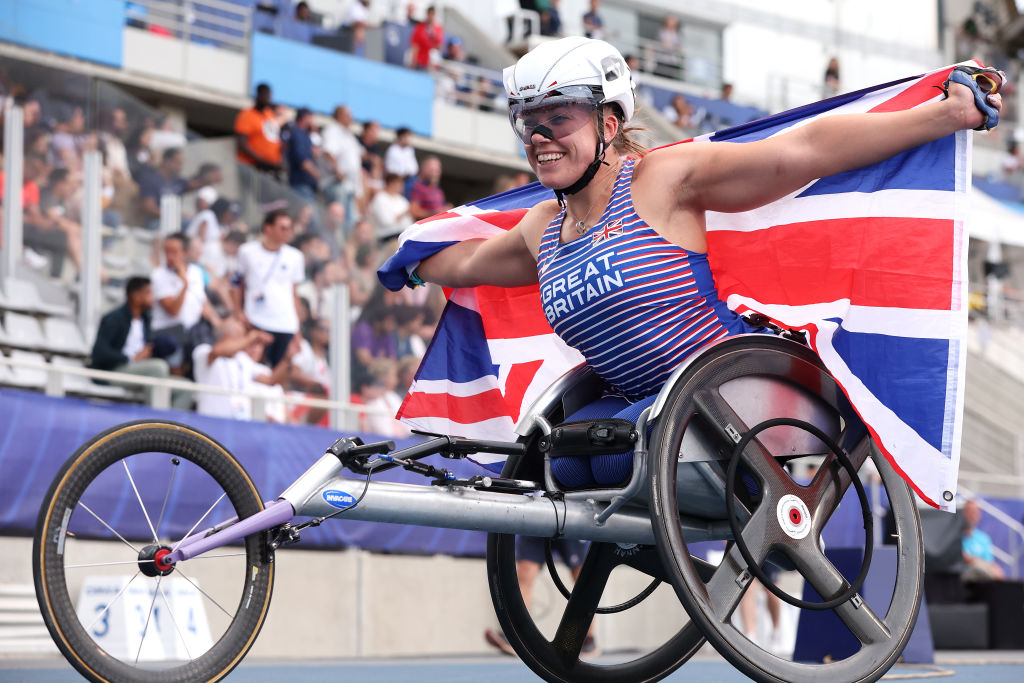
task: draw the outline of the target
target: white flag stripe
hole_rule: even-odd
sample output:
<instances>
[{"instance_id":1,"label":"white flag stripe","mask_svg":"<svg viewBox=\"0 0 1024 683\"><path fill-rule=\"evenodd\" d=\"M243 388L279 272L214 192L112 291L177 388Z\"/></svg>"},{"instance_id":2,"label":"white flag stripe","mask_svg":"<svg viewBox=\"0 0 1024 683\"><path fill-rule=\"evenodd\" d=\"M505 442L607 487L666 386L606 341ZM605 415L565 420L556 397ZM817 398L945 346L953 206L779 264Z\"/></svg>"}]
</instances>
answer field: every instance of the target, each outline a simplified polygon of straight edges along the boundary
<instances>
[{"instance_id":1,"label":"white flag stripe","mask_svg":"<svg viewBox=\"0 0 1024 683\"><path fill-rule=\"evenodd\" d=\"M950 219L955 209L956 193L946 191L892 189L868 193L855 192L797 197L803 189L792 195L792 199L784 199L750 211L729 214L725 213L707 212L707 231L727 230L748 232L770 228L774 226L835 219L886 218Z\"/></svg>"},{"instance_id":2,"label":"white flag stripe","mask_svg":"<svg viewBox=\"0 0 1024 683\"><path fill-rule=\"evenodd\" d=\"M729 307L735 309L741 304L794 327L815 323L826 318L843 318L842 328L851 332L878 334L912 338L933 339L950 339L962 324L962 313L958 311L875 307L851 305L846 299L836 301L797 306L762 303L752 298L733 294L727 299Z\"/></svg>"}]
</instances>

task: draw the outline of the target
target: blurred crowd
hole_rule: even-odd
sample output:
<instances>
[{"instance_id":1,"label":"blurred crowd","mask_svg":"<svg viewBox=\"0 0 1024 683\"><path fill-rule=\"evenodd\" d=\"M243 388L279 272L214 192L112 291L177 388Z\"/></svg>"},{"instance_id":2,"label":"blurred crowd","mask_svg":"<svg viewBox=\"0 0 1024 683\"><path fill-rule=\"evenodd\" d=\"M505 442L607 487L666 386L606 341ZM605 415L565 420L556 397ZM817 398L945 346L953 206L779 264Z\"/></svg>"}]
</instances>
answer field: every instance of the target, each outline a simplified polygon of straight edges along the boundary
<instances>
[{"instance_id":1,"label":"blurred crowd","mask_svg":"<svg viewBox=\"0 0 1024 683\"><path fill-rule=\"evenodd\" d=\"M24 111L24 174L22 194L25 263L72 287L81 264L85 152L101 152L104 241L150 235L149 271L121 279L104 272L105 283L125 288L124 302L105 317L92 349L92 367L156 376L174 375L233 389L248 388L346 400L382 408L393 415L425 351L444 301L441 291L431 286L395 294L381 288L374 272L395 247L397 235L411 223L451 207L441 186L442 160L414 151L411 131L399 129L390 145L382 144L377 122L354 123L349 108L340 104L329 119L275 105L269 86L259 86L253 106L237 114L235 136L239 163L240 187L255 197L224 197L225 172L218 164L200 163L195 173L183 174L186 133L150 111L131 117L123 107L99 107L94 125L87 125L85 109L3 75L3 93ZM331 325L343 313L336 300L336 284L348 285L351 337L351 396L338 397L333 390L328 348ZM251 417L249 399L211 394L194 401L200 413ZM272 401L267 415L277 421L327 424L324 410L295 409ZM389 417L370 410L361 417L363 431L400 436L405 428ZM180 226L161 223L162 196L184 197ZM194 405L190 392L174 392L174 407L188 409ZM260 216L247 226L242 205L260 207Z\"/></svg>"}]
</instances>

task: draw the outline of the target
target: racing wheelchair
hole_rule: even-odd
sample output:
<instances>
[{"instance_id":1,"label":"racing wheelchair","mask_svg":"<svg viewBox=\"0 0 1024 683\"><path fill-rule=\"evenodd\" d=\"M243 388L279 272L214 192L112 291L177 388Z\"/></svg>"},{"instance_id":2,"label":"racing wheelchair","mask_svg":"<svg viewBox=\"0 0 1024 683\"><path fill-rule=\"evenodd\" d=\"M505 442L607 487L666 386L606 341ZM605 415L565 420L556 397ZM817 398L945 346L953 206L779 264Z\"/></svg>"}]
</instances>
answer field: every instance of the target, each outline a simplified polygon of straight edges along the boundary
<instances>
[{"instance_id":1,"label":"racing wheelchair","mask_svg":"<svg viewBox=\"0 0 1024 683\"><path fill-rule=\"evenodd\" d=\"M333 518L488 531L486 558L490 593L497 617L512 648L537 675L548 681L651 681L663 678L685 663L707 641L741 672L759 681L877 681L896 661L914 628L922 594L923 547L917 508L909 488L879 451L838 385L810 349L785 337L755 334L728 338L701 349L680 366L634 425L610 420L564 421L606 388L587 366L576 367L547 389L516 425L516 442L481 441L441 435L396 452L391 442L369 444L343 437L276 499L265 503L241 464L215 440L183 424L147 419L114 427L80 447L58 473L40 509L33 549L36 594L46 624L60 651L79 672L92 681L215 681L230 673L249 650L265 620L275 578L274 553L307 528ZM731 616L754 579L800 609L832 610L859 645L853 654L835 661L803 662L785 660L762 648L731 623ZM579 539L591 541L574 586L554 580L566 599L553 636L545 634L525 604L516 572L516 536ZM631 610L661 583L670 585L689 618L651 649L610 660L581 658L583 642L595 614ZM871 561L872 518L859 471L871 459L889 500L896 551L896 578L887 604L868 604L859 593ZM847 579L824 555L820 533L851 486L864 520L864 560L857 578ZM626 481L606 488L568 489L553 475L552 462L568 453L618 453L632 451L632 472ZM193 623L172 616L170 579L184 579L211 604L208 645L189 647ZM141 638L129 651L107 651L100 637L111 609L143 585L143 603L136 602ZM77 612L73 596L82 589L82 574L99 566L129 568L136 576L92 611ZM450 470L421 461L428 455L462 458L480 452L508 455L501 476L455 477ZM612 571L622 567L639 574L647 588L619 605L602 605ZM799 599L778 588L765 573L771 564L797 572L822 600ZM793 480L783 465L805 455L822 458L817 474L805 485ZM429 486L373 481L374 474L397 466L425 476ZM181 504L181 488L202 485L220 490L207 509ZM149 661L146 632L170 618L161 635L169 661ZM690 548L701 541L724 541L724 556L717 565L704 560ZM117 520L145 516L147 534L121 534ZM103 562L91 562L99 539Z\"/></svg>"}]
</instances>

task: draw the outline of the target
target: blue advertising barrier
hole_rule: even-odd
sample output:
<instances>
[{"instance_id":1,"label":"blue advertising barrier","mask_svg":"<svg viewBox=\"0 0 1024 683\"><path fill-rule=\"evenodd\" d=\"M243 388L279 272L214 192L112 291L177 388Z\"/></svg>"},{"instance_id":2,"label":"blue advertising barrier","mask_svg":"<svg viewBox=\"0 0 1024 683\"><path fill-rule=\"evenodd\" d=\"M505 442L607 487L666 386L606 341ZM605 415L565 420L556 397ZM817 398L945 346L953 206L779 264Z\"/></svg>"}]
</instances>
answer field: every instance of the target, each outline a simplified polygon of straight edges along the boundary
<instances>
[{"instance_id":1,"label":"blue advertising barrier","mask_svg":"<svg viewBox=\"0 0 1024 683\"><path fill-rule=\"evenodd\" d=\"M418 134L428 137L432 136L434 81L429 75L401 67L377 62L313 45L301 43L262 33L252 35L251 72L251 87L254 92L257 83L265 82L272 87L275 100L295 107L306 106L315 111L329 114L340 104L348 105L357 121L376 120L388 128L408 127Z\"/></svg>"},{"instance_id":2,"label":"blue advertising barrier","mask_svg":"<svg viewBox=\"0 0 1024 683\"><path fill-rule=\"evenodd\" d=\"M171 419L191 425L222 443L247 469L265 501L276 498L342 434L324 428L238 421L173 411L162 411L139 405L102 405L75 398L58 399L32 392L0 388L0 535L32 535L40 504L52 480L66 459L89 438L116 424L146 418ZM485 544L485 533L345 520L334 520L304 534L302 544L308 547L336 548L356 547L385 552L483 556ZM854 493L849 491L822 534L827 548L857 547L863 544L863 527L859 504ZM487 472L473 463L432 456L425 461L453 470L460 478ZM209 487L184 487L178 495L181 505L209 506ZM979 526L1001 547L1011 547L1007 528L986 515ZM375 480L426 484L425 478L397 469L375 476ZM1024 514L1024 500L988 500L1017 520ZM120 491L110 505L122 505L132 492ZM372 434L359 434L367 442L385 440ZM413 443L414 439L396 440L399 447Z\"/></svg>"},{"instance_id":3,"label":"blue advertising barrier","mask_svg":"<svg viewBox=\"0 0 1024 683\"><path fill-rule=\"evenodd\" d=\"M144 418L170 419L186 423L216 439L238 458L249 473L265 501L275 499L342 434L324 428L237 421L174 411L162 411L139 405L100 405L76 398L58 399L31 392L0 389L0 535L28 535L34 532L39 507L51 481L68 457L88 439L114 425ZM356 547L385 552L483 556L485 544L485 533L344 520L334 520L304 533L302 543L305 547L335 548ZM131 489L124 486L126 477L110 477L114 484L102 510L122 525L119 529L149 535L145 521L128 502L135 501ZM198 509L196 520L217 496L213 482L177 480L169 504ZM471 462L446 460L434 455L426 461L448 468L463 477L484 472ZM427 484L427 480L399 469L376 475L373 480ZM358 434L366 442L385 440L376 435ZM412 444L416 439L396 440L399 446ZM146 472L139 472L138 481L146 480Z\"/></svg>"},{"instance_id":4,"label":"blue advertising barrier","mask_svg":"<svg viewBox=\"0 0 1024 683\"><path fill-rule=\"evenodd\" d=\"M125 19L125 5L123 0L3 0L0 4L0 40L117 67L122 66L123 30Z\"/></svg>"}]
</instances>

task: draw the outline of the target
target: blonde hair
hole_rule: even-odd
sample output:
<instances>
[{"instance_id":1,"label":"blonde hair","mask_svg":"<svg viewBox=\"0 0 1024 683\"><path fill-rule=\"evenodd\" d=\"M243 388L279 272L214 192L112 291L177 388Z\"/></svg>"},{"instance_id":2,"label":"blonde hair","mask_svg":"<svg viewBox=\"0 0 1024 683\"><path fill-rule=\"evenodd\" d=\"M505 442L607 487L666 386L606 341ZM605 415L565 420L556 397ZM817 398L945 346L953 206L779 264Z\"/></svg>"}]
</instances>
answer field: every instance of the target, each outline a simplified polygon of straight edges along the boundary
<instances>
[{"instance_id":1,"label":"blonde hair","mask_svg":"<svg viewBox=\"0 0 1024 683\"><path fill-rule=\"evenodd\" d=\"M626 125L621 109L617 103L611 103L610 107L611 111L618 121L619 125L611 143L620 155L641 157L649 151L649 147L642 143L638 138L637 134L647 130L645 126L633 125ZM639 106L636 111L639 112Z\"/></svg>"}]
</instances>

